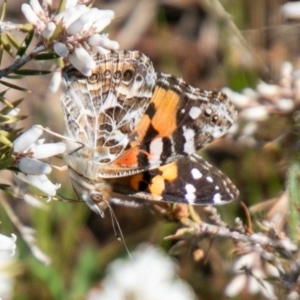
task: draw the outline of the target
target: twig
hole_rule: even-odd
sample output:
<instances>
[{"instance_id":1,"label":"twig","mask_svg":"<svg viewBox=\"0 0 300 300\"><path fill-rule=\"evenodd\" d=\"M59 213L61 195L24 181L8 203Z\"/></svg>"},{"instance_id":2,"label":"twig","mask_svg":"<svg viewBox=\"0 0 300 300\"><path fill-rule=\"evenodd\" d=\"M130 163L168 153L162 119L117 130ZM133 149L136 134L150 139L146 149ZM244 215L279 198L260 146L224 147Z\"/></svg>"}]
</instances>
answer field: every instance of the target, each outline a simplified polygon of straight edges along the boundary
<instances>
[{"instance_id":1,"label":"twig","mask_svg":"<svg viewBox=\"0 0 300 300\"><path fill-rule=\"evenodd\" d=\"M44 46L39 46L35 48L30 54L24 55L20 58L15 60L13 64L8 67L4 68L5 69L0 70L0 78L2 78L4 76L6 76L11 73L11 72L20 68L24 65L29 61L33 59L36 55L48 49Z\"/></svg>"}]
</instances>

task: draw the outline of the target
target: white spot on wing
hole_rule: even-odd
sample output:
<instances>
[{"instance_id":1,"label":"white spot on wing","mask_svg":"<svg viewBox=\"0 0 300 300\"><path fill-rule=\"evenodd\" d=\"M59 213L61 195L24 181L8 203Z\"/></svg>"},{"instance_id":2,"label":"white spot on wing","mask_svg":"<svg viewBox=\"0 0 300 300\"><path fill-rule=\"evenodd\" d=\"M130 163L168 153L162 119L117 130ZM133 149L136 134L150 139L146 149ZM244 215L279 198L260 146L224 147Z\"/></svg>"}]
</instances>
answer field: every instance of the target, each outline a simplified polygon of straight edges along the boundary
<instances>
[{"instance_id":1,"label":"white spot on wing","mask_svg":"<svg viewBox=\"0 0 300 300\"><path fill-rule=\"evenodd\" d=\"M150 144L150 157L149 162L153 164L155 164L160 163L161 159L161 154L163 150L163 143L161 138L155 138Z\"/></svg>"},{"instance_id":2,"label":"white spot on wing","mask_svg":"<svg viewBox=\"0 0 300 300\"><path fill-rule=\"evenodd\" d=\"M213 197L213 203L215 204L219 204L223 203L222 199L221 198L221 194L220 193L216 193Z\"/></svg>"},{"instance_id":3,"label":"white spot on wing","mask_svg":"<svg viewBox=\"0 0 300 300\"><path fill-rule=\"evenodd\" d=\"M192 177L195 179L200 179L203 175L202 174L198 169L194 168L191 170Z\"/></svg>"},{"instance_id":4,"label":"white spot on wing","mask_svg":"<svg viewBox=\"0 0 300 300\"><path fill-rule=\"evenodd\" d=\"M201 112L201 109L195 106L194 106L190 109L189 114L192 119L196 119L200 116Z\"/></svg>"},{"instance_id":5,"label":"white spot on wing","mask_svg":"<svg viewBox=\"0 0 300 300\"><path fill-rule=\"evenodd\" d=\"M212 183L213 182L213 178L209 176L207 176L206 179L206 181Z\"/></svg>"},{"instance_id":6,"label":"white spot on wing","mask_svg":"<svg viewBox=\"0 0 300 300\"><path fill-rule=\"evenodd\" d=\"M194 203L194 202L196 198L195 191L196 193L196 187L195 189L194 185L190 184L186 184L185 187L186 191L186 195L185 196L186 200L190 203Z\"/></svg>"},{"instance_id":7,"label":"white spot on wing","mask_svg":"<svg viewBox=\"0 0 300 300\"><path fill-rule=\"evenodd\" d=\"M193 129L188 128L185 126L183 126L183 134L186 141L185 140L184 147L184 152L190 154L190 153L194 153L195 151L194 139L195 133Z\"/></svg>"}]
</instances>

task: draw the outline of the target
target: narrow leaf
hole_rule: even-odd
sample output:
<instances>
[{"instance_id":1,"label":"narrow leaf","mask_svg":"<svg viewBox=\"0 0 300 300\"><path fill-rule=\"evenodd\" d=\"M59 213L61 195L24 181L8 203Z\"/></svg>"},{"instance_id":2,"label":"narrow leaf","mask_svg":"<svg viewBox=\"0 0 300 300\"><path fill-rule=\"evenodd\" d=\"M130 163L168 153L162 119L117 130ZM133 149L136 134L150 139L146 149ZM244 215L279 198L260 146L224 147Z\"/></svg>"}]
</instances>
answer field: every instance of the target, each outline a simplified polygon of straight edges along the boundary
<instances>
[{"instance_id":1,"label":"narrow leaf","mask_svg":"<svg viewBox=\"0 0 300 300\"><path fill-rule=\"evenodd\" d=\"M20 45L16 39L15 41L15 39L11 34L7 32L6 35L10 43L17 49L21 48L20 47Z\"/></svg>"},{"instance_id":2,"label":"narrow leaf","mask_svg":"<svg viewBox=\"0 0 300 300\"><path fill-rule=\"evenodd\" d=\"M0 96L0 102L1 102L6 105L6 106L10 108L14 108L12 104L13 103L11 103L4 97Z\"/></svg>"},{"instance_id":3,"label":"narrow leaf","mask_svg":"<svg viewBox=\"0 0 300 300\"><path fill-rule=\"evenodd\" d=\"M0 134L0 143L2 143L3 144L11 147L12 146L12 142L4 136Z\"/></svg>"},{"instance_id":4,"label":"narrow leaf","mask_svg":"<svg viewBox=\"0 0 300 300\"><path fill-rule=\"evenodd\" d=\"M0 115L8 115L6 114L10 113L10 111L18 106L24 99L25 98L20 98L22 99L15 100L14 102L10 103L12 106L12 108L9 106L4 107L1 111L0 109Z\"/></svg>"},{"instance_id":5,"label":"narrow leaf","mask_svg":"<svg viewBox=\"0 0 300 300\"><path fill-rule=\"evenodd\" d=\"M58 14L59 13L65 10L65 8L67 0L62 0L60 3L58 10Z\"/></svg>"},{"instance_id":6,"label":"narrow leaf","mask_svg":"<svg viewBox=\"0 0 300 300\"><path fill-rule=\"evenodd\" d=\"M27 35L22 43L20 48L18 50L16 56L18 57L22 57L25 53L27 49L31 42L34 35L34 30L31 30Z\"/></svg>"},{"instance_id":7,"label":"narrow leaf","mask_svg":"<svg viewBox=\"0 0 300 300\"><path fill-rule=\"evenodd\" d=\"M63 18L56 27L56 28L53 33L49 40L51 42L53 42L55 40L62 30L63 24Z\"/></svg>"},{"instance_id":8,"label":"narrow leaf","mask_svg":"<svg viewBox=\"0 0 300 300\"><path fill-rule=\"evenodd\" d=\"M7 8L7 1L5 0L3 3L2 8L0 20L2 22L4 19L6 14Z\"/></svg>"},{"instance_id":9,"label":"narrow leaf","mask_svg":"<svg viewBox=\"0 0 300 300\"><path fill-rule=\"evenodd\" d=\"M27 92L30 93L32 92L29 90L18 86L2 80L0 80L0 83L4 85L13 89L14 89Z\"/></svg>"},{"instance_id":10,"label":"narrow leaf","mask_svg":"<svg viewBox=\"0 0 300 300\"><path fill-rule=\"evenodd\" d=\"M5 77L3 78L14 79L14 80L17 79L22 79L23 77L24 76L16 75L7 75L2 77Z\"/></svg>"},{"instance_id":11,"label":"narrow leaf","mask_svg":"<svg viewBox=\"0 0 300 300\"><path fill-rule=\"evenodd\" d=\"M22 70L18 70L14 71L15 74L25 76L31 76L44 75L49 74L52 72L48 70L34 70L24 69L20 69Z\"/></svg>"},{"instance_id":12,"label":"narrow leaf","mask_svg":"<svg viewBox=\"0 0 300 300\"><path fill-rule=\"evenodd\" d=\"M12 56L12 49L8 41L2 36L0 36L0 42L4 49L8 54Z\"/></svg>"},{"instance_id":13,"label":"narrow leaf","mask_svg":"<svg viewBox=\"0 0 300 300\"><path fill-rule=\"evenodd\" d=\"M0 121L1 125L13 123L27 118L26 116L19 116L21 115L16 116L4 115L0 115Z\"/></svg>"},{"instance_id":14,"label":"narrow leaf","mask_svg":"<svg viewBox=\"0 0 300 300\"><path fill-rule=\"evenodd\" d=\"M55 53L39 53L41 54L37 54L34 58L36 60L50 60L59 58L59 56Z\"/></svg>"}]
</instances>

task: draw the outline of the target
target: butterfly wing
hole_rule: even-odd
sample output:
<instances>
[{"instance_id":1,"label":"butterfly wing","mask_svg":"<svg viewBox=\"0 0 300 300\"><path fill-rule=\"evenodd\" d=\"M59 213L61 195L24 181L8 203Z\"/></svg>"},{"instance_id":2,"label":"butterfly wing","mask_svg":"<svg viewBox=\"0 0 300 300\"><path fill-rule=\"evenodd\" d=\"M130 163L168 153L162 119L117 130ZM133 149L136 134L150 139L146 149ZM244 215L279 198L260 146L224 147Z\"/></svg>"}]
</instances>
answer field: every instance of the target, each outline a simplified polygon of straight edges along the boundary
<instances>
[{"instance_id":1,"label":"butterfly wing","mask_svg":"<svg viewBox=\"0 0 300 300\"><path fill-rule=\"evenodd\" d=\"M76 171L94 179L98 176L103 165L107 165L118 158L128 147L130 142L129 135L133 132L149 104L156 81L156 74L148 57L137 51L119 51L109 53L105 55L96 55L94 58L96 62L96 67L90 77L85 77L72 66L65 68L63 74L65 93L61 101L67 130L66 135L78 143L68 143L67 153L72 153L66 157L68 165ZM83 161L89 161L88 167Z\"/></svg>"},{"instance_id":2,"label":"butterfly wing","mask_svg":"<svg viewBox=\"0 0 300 300\"><path fill-rule=\"evenodd\" d=\"M194 154L186 157L182 157L178 160L160 167L156 169L147 171L127 177L119 178L113 185L113 191L118 194L128 194L133 197L151 200L162 200L175 203L199 204L203 205L208 204L216 205L225 203L232 200L238 196L238 190L227 176L215 167L208 163L198 155ZM146 196L150 194L153 195L153 198ZM146 193L145 197L139 192Z\"/></svg>"},{"instance_id":3,"label":"butterfly wing","mask_svg":"<svg viewBox=\"0 0 300 300\"><path fill-rule=\"evenodd\" d=\"M217 92L202 90L191 86L185 83L182 79L178 79L170 75L158 73L155 87L151 99L145 112L129 136L129 143L125 151L115 160L102 168L101 172L101 176L105 178L124 176L123 174L137 173L149 169L153 169L173 161L182 156L190 155L203 147L215 139L221 136L230 128L237 116L236 110L225 94Z\"/></svg>"}]
</instances>

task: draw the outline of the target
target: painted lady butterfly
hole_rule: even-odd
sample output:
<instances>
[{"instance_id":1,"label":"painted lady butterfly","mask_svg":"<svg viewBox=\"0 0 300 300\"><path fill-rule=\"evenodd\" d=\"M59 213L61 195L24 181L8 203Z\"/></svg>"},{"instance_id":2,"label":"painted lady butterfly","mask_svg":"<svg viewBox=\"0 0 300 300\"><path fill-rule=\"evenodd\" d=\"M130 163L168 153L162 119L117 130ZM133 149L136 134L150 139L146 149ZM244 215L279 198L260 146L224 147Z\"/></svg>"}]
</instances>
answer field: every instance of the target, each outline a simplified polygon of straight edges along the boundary
<instances>
[{"instance_id":1,"label":"painted lady butterfly","mask_svg":"<svg viewBox=\"0 0 300 300\"><path fill-rule=\"evenodd\" d=\"M156 73L149 58L138 51L118 51L95 56L97 66L90 77L85 77L71 66L65 68L63 72L65 91L62 103L66 126L66 135L75 142L68 142L66 160L74 189L94 211L101 213L112 199L127 199L131 197L151 200L193 204L221 204L231 200L238 196L238 191L231 181L220 171L198 156L195 152L225 133L235 121L238 112L223 93L203 90L190 86L181 79L162 73Z\"/></svg>"}]
</instances>

